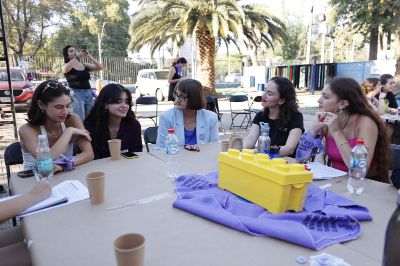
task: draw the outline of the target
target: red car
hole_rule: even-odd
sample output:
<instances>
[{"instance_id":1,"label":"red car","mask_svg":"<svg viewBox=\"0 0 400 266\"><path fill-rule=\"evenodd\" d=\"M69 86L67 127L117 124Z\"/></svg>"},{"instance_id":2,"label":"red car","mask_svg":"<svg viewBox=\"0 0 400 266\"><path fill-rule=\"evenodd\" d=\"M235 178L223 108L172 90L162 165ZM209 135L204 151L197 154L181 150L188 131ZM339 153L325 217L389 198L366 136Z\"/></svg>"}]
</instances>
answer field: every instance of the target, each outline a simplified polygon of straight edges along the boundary
<instances>
[{"instance_id":1,"label":"red car","mask_svg":"<svg viewBox=\"0 0 400 266\"><path fill-rule=\"evenodd\" d=\"M33 85L19 68L10 68L11 75L11 79L15 101L16 106L22 106L26 107L30 104L34 91ZM8 89L9 88L8 83L7 72L5 67L0 67L0 104L6 104L10 103L10 93Z\"/></svg>"}]
</instances>

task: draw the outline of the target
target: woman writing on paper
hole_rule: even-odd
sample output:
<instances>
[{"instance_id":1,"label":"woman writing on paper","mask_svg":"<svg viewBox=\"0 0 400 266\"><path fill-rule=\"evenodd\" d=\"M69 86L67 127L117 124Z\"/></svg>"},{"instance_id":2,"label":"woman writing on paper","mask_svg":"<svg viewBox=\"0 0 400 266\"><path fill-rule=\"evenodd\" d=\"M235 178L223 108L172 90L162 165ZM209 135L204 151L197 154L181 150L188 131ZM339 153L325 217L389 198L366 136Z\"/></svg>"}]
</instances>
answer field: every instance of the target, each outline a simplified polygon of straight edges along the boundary
<instances>
[{"instance_id":1,"label":"woman writing on paper","mask_svg":"<svg viewBox=\"0 0 400 266\"><path fill-rule=\"evenodd\" d=\"M254 147L260 134L260 122L268 123L270 129L269 134L271 141L271 151L273 150L281 156L293 156L301 135L304 130L302 114L298 110L298 106L296 96L295 89L291 81L283 77L273 77L267 84L266 89L262 96L262 105L264 109L256 114L253 120L253 123L250 132L243 142L243 148L248 149Z\"/></svg>"},{"instance_id":2,"label":"woman writing on paper","mask_svg":"<svg viewBox=\"0 0 400 266\"><path fill-rule=\"evenodd\" d=\"M51 152L52 157L55 162L54 167L54 172L73 170L75 165L79 165L94 159L93 151L90 143L91 139L89 132L84 129L83 124L78 115L70 113L72 99L70 90L59 82L50 80L41 83L35 90L30 108L28 112L28 122L19 128L19 133L22 150L24 170L30 170L36 168L36 150L39 144L38 139L38 135L45 135L47 139ZM81 152L75 156L73 154L74 143L78 146Z\"/></svg>"},{"instance_id":3,"label":"woman writing on paper","mask_svg":"<svg viewBox=\"0 0 400 266\"><path fill-rule=\"evenodd\" d=\"M0 265L9 265L28 266L32 265L28 248L23 234L22 225L6 229L0 230ZM48 181L41 181L36 184L32 190L24 195L0 202L0 223L5 222L5 221L14 217L23 211L37 203L49 197L51 193L51 187Z\"/></svg>"}]
</instances>

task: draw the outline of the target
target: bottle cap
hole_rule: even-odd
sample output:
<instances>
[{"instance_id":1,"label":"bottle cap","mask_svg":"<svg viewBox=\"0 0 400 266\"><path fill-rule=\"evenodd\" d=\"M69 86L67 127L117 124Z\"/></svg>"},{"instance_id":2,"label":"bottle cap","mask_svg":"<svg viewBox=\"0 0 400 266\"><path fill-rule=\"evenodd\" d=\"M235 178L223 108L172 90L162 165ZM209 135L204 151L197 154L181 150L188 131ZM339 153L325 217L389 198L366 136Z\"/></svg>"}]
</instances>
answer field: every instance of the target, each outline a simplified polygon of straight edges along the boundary
<instances>
[{"instance_id":1,"label":"bottle cap","mask_svg":"<svg viewBox=\"0 0 400 266\"><path fill-rule=\"evenodd\" d=\"M41 140L46 140L46 136L44 135L38 135L38 139Z\"/></svg>"},{"instance_id":2,"label":"bottle cap","mask_svg":"<svg viewBox=\"0 0 400 266\"><path fill-rule=\"evenodd\" d=\"M356 145L364 145L364 140L360 139L361 140L356 140Z\"/></svg>"},{"instance_id":3,"label":"bottle cap","mask_svg":"<svg viewBox=\"0 0 400 266\"><path fill-rule=\"evenodd\" d=\"M270 130L269 128L269 124L264 122L260 122L261 133L262 132L266 132Z\"/></svg>"},{"instance_id":4,"label":"bottle cap","mask_svg":"<svg viewBox=\"0 0 400 266\"><path fill-rule=\"evenodd\" d=\"M174 134L175 132L175 130L173 129L168 129L168 133L170 134Z\"/></svg>"}]
</instances>

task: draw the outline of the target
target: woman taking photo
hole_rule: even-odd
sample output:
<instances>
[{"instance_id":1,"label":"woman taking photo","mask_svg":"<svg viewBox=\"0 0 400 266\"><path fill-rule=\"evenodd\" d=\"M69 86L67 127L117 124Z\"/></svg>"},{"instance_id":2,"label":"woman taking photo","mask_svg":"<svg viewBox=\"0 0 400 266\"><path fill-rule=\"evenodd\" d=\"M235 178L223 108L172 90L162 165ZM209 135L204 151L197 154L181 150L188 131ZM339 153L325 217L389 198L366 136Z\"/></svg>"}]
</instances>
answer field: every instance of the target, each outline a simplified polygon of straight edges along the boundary
<instances>
[{"instance_id":1,"label":"woman taking photo","mask_svg":"<svg viewBox=\"0 0 400 266\"><path fill-rule=\"evenodd\" d=\"M269 134L271 141L271 150L273 150L281 156L292 156L295 151L301 135L304 130L302 113L298 112L298 106L296 98L295 89L292 83L287 78L281 77L273 77L267 84L266 89L262 96L262 105L264 109L256 114L253 120L253 123L248 136L244 139L243 148L249 149L254 147L260 134L260 122L264 122L268 123L270 129Z\"/></svg>"},{"instance_id":2,"label":"woman taking photo","mask_svg":"<svg viewBox=\"0 0 400 266\"><path fill-rule=\"evenodd\" d=\"M79 53L73 46L67 45L63 50L63 55L65 64L62 67L62 71L67 80L69 87L73 89L74 93L73 98L73 104L72 109L73 113L78 114L83 122L93 105L93 95L91 86L89 82L90 78L90 72L102 70L103 66L95 59L94 59L87 49L82 49ZM87 63L81 63L81 58L87 58L92 62L91 64Z\"/></svg>"},{"instance_id":3,"label":"woman taking photo","mask_svg":"<svg viewBox=\"0 0 400 266\"><path fill-rule=\"evenodd\" d=\"M179 140L179 145L182 146L186 144L201 144L214 141L218 141L218 123L217 114L213 112L204 109L205 105L205 99L203 94L202 85L199 81L191 79L186 79L179 82L176 87L176 90L173 94L175 99L174 104L174 108L167 110L160 115L160 121L157 138L156 147L161 148L165 147L165 140L168 133L168 129L175 129L175 133Z\"/></svg>"},{"instance_id":4,"label":"woman taking photo","mask_svg":"<svg viewBox=\"0 0 400 266\"><path fill-rule=\"evenodd\" d=\"M181 79L182 81L182 75L183 67L185 67L187 63L187 61L185 58L181 57L175 62L174 62L170 68L168 76L168 82L170 83L169 88L168 101L174 101L173 93L177 84Z\"/></svg>"},{"instance_id":5,"label":"woman taking photo","mask_svg":"<svg viewBox=\"0 0 400 266\"><path fill-rule=\"evenodd\" d=\"M99 159L111 156L110 155L107 141L113 139L121 139L121 150L127 150L133 152L137 151L142 152L141 131L141 124L136 120L135 115L131 109L132 105L132 97L130 91L124 87L118 84L109 84L102 88L89 115L84 122L85 126L92 136L92 146L94 151L95 159Z\"/></svg>"},{"instance_id":6,"label":"woman taking photo","mask_svg":"<svg viewBox=\"0 0 400 266\"><path fill-rule=\"evenodd\" d=\"M364 93L367 98L369 106L375 111L381 113L379 114L383 114L385 105L384 100L386 96L386 93L381 91L381 87L380 80L377 78L367 78L361 85L361 87ZM378 99L377 100L376 95L380 95Z\"/></svg>"},{"instance_id":7,"label":"woman taking photo","mask_svg":"<svg viewBox=\"0 0 400 266\"><path fill-rule=\"evenodd\" d=\"M49 81L42 82L37 88L34 93L28 115L27 123L19 128L19 133L22 150L24 170L30 170L36 168L36 150L39 144L38 139L38 135L46 135L53 159L58 159L69 158L69 164L73 166L82 164L93 159L93 151L90 143L91 138L88 132L84 128L79 116L70 113L72 99L70 90L57 81ZM73 157L73 144L77 144L81 153ZM54 171L56 172L64 170L63 164L54 164Z\"/></svg>"},{"instance_id":8,"label":"woman taking photo","mask_svg":"<svg viewBox=\"0 0 400 266\"><path fill-rule=\"evenodd\" d=\"M318 99L319 106L319 110L314 117L312 126L308 132L304 133L304 140L309 140L315 138L325 138L326 145L325 150L333 168L347 172L350 160L350 153L352 149L356 144L356 140L364 140L367 151L368 149L367 166L367 177L383 182L388 182L388 168L390 154L389 143L386 127L380 118L378 113L373 111L369 106L366 97L364 96L360 86L356 81L350 78L337 77L328 82L322 90L322 96Z\"/></svg>"}]
</instances>

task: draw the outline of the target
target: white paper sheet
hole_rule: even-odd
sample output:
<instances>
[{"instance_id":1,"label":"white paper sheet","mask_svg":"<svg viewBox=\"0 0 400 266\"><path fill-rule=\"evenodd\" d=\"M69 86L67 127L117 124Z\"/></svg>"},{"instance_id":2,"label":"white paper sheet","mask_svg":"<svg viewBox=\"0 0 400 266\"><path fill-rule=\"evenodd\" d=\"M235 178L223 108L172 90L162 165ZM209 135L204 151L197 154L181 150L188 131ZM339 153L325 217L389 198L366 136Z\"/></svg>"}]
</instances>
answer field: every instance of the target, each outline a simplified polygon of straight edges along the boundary
<instances>
[{"instance_id":1,"label":"white paper sheet","mask_svg":"<svg viewBox=\"0 0 400 266\"><path fill-rule=\"evenodd\" d=\"M313 174L313 180L318 180L331 179L335 177L338 177L346 175L347 173L328 166L322 164L317 162L311 162L306 164L312 169L310 170Z\"/></svg>"},{"instance_id":2,"label":"white paper sheet","mask_svg":"<svg viewBox=\"0 0 400 266\"><path fill-rule=\"evenodd\" d=\"M31 215L31 214L70 204L77 201L83 200L89 198L89 194L88 190L80 181L76 180L67 180L57 185L52 188L52 193L50 197L40 202L20 213L20 217ZM54 206L51 206L55 204L60 202L64 202ZM51 207L45 207L49 205Z\"/></svg>"}]
</instances>

